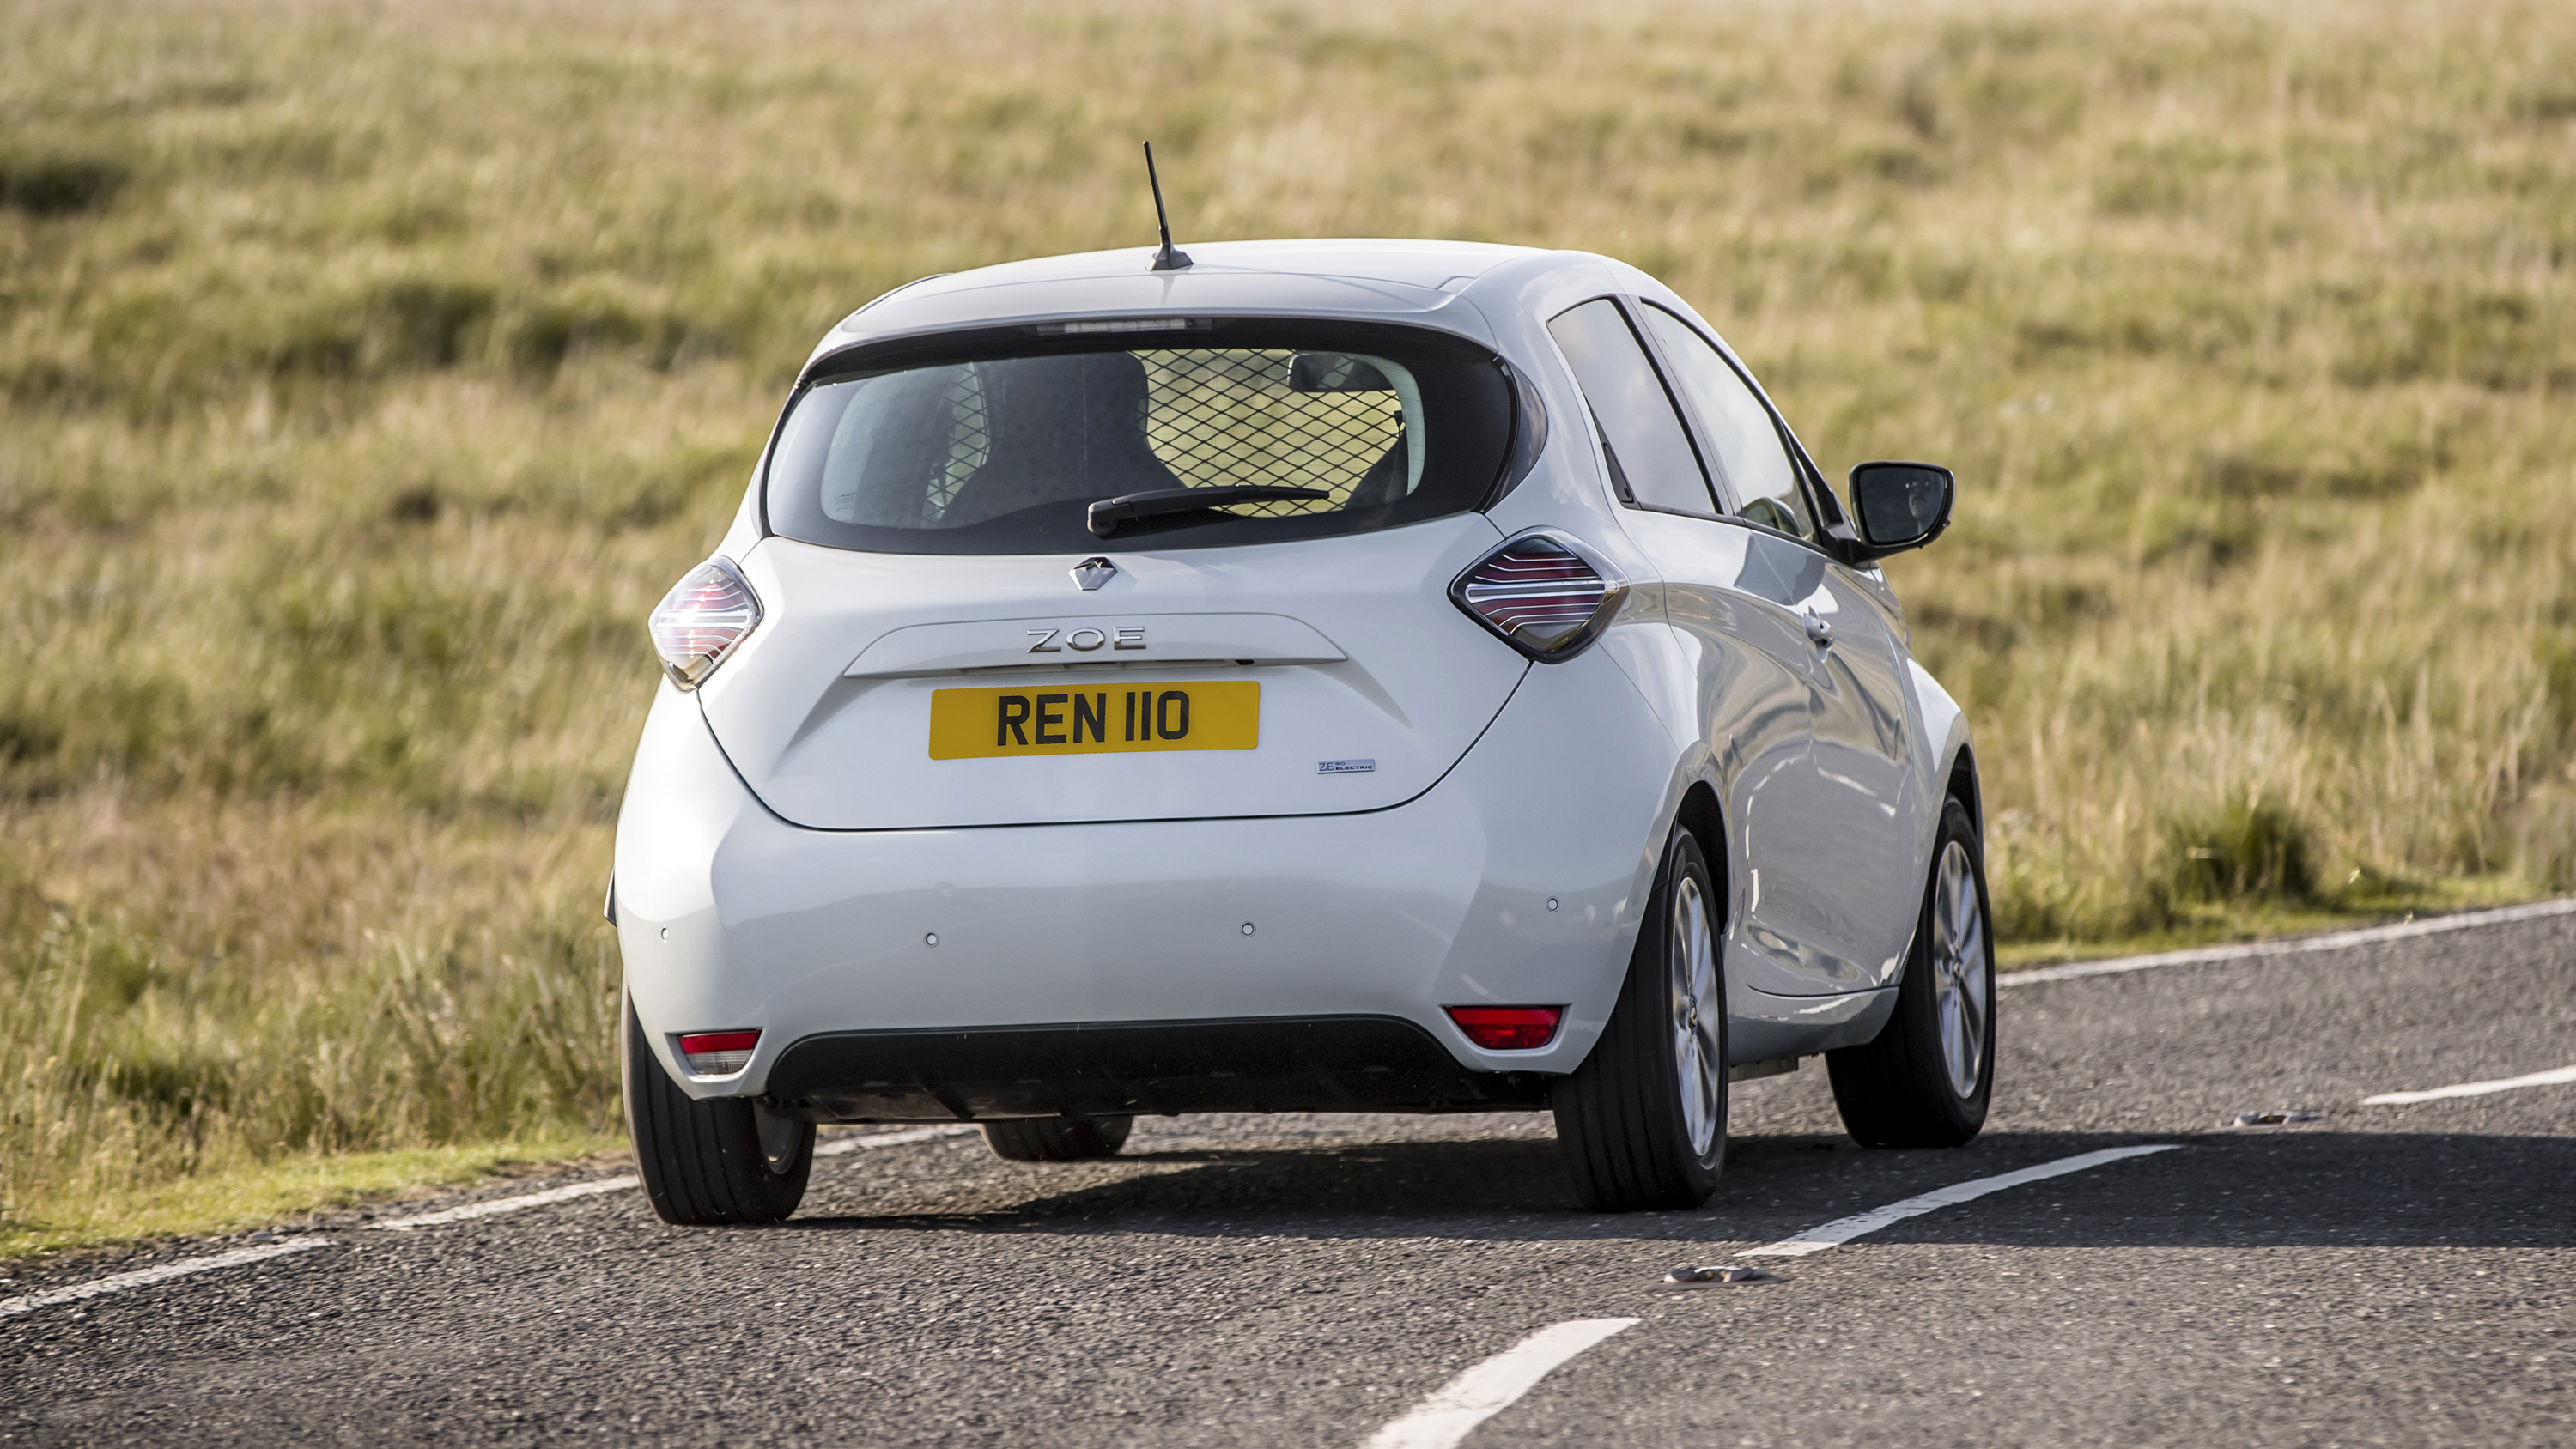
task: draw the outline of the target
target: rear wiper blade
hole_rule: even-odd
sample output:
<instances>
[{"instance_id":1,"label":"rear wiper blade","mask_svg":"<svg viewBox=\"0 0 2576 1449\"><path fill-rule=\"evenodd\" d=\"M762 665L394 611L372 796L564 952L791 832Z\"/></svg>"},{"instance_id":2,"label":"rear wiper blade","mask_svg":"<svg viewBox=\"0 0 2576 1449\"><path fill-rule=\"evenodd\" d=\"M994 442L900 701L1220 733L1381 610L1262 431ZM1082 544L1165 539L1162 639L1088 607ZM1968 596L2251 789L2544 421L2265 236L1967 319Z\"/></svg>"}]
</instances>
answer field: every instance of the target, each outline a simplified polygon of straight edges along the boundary
<instances>
[{"instance_id":1,"label":"rear wiper blade","mask_svg":"<svg viewBox=\"0 0 2576 1449\"><path fill-rule=\"evenodd\" d=\"M1155 517L1213 510L1226 505L1257 502L1321 500L1331 496L1326 491L1312 488L1269 485L1232 485L1224 486L1143 491L1097 501L1089 506L1087 517L1088 530L1103 540L1113 536L1123 524Z\"/></svg>"}]
</instances>

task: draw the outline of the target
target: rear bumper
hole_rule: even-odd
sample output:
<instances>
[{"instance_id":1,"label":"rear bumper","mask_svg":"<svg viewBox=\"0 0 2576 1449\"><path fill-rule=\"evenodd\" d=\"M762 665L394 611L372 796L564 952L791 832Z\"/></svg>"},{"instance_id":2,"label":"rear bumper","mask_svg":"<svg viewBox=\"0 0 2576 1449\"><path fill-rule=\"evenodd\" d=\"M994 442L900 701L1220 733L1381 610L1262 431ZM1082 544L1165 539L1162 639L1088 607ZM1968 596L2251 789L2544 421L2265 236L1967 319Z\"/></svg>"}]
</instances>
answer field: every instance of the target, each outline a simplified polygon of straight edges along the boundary
<instances>
[{"instance_id":1,"label":"rear bumper","mask_svg":"<svg viewBox=\"0 0 2576 1449\"><path fill-rule=\"evenodd\" d=\"M1549 1076L1533 1072L1497 1074L1466 1068L1418 1025L1399 1018L1361 1016L1240 1021L1164 1021L940 1031L834 1033L803 1038L787 1048L768 1075L768 1096L796 1115L835 1121L947 1121L1079 1113L1093 1115L1219 1111L1459 1111L1543 1107Z\"/></svg>"},{"instance_id":2,"label":"rear bumper","mask_svg":"<svg viewBox=\"0 0 2576 1449\"><path fill-rule=\"evenodd\" d=\"M647 723L617 834L616 912L629 992L657 1055L692 1096L762 1095L792 1055L791 1088L823 1115L922 1115L930 1084L869 1097L866 1082L894 1080L861 1060L906 1034L965 1035L978 1043L962 1062L935 1069L977 1089L992 1109L1067 1110L1010 1094L983 1061L990 1042L1011 1042L1061 1057L1067 1083L1205 1078L1199 1087L1159 1087L1167 1111L1255 1105L1439 1111L1444 1106L1529 1104L1526 1090L1497 1083L1458 1093L1470 1074L1567 1072L1582 1061L1605 1023L1635 937L1673 776L1673 746L1624 675L1599 653L1539 671L1446 781L1406 805L1369 814L912 831L830 832L789 825L765 810L736 777L690 698L665 687ZM1160 1072L1146 1059L1076 1068L1083 1052L1152 1025L1356 1019L1404 1024L1447 1065L1412 1050L1334 1066L1340 1031L1289 1034L1326 1053L1308 1066L1264 1071L1265 1088L1211 1086L1224 1070ZM1441 1008L1475 1004L1565 1005L1558 1039L1538 1051L1488 1052L1469 1044ZM750 1065L728 1078L690 1077L672 1049L677 1033L750 1028L763 1032ZM1380 1067L1414 1084L1375 1098L1359 1078ZM1251 1052L1257 1044L1230 1025L1202 1039ZM1603 690L1635 706L1603 709Z\"/></svg>"}]
</instances>

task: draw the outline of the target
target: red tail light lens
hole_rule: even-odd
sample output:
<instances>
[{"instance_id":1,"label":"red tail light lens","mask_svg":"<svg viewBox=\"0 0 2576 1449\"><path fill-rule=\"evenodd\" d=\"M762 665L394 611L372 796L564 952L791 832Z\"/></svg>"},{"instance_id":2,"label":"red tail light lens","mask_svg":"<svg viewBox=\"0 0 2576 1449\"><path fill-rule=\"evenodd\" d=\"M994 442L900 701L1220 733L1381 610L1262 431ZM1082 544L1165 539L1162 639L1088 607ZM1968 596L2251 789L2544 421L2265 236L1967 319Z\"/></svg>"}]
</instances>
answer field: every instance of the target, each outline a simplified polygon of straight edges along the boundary
<instances>
[{"instance_id":1,"label":"red tail light lens","mask_svg":"<svg viewBox=\"0 0 2576 1449\"><path fill-rule=\"evenodd\" d=\"M1545 1047L1552 1041L1561 1019L1563 1007L1451 1007L1445 1009L1472 1043L1487 1050L1525 1050Z\"/></svg>"},{"instance_id":2,"label":"red tail light lens","mask_svg":"<svg viewBox=\"0 0 2576 1449\"><path fill-rule=\"evenodd\" d=\"M693 570L670 591L652 613L649 628L657 654L673 682L683 690L695 689L762 619L761 605L747 582L729 560L717 556Z\"/></svg>"},{"instance_id":3,"label":"red tail light lens","mask_svg":"<svg viewBox=\"0 0 2576 1449\"><path fill-rule=\"evenodd\" d=\"M1558 662L1578 654L1607 626L1627 592L1627 582L1608 564L1566 535L1533 531L1508 540L1454 580L1449 593L1461 608L1524 653L1542 662Z\"/></svg>"},{"instance_id":4,"label":"red tail light lens","mask_svg":"<svg viewBox=\"0 0 2576 1449\"><path fill-rule=\"evenodd\" d=\"M743 1069L750 1061L760 1035L758 1030L684 1034L679 1039L680 1050L690 1071L695 1075L708 1076L730 1075Z\"/></svg>"}]
</instances>

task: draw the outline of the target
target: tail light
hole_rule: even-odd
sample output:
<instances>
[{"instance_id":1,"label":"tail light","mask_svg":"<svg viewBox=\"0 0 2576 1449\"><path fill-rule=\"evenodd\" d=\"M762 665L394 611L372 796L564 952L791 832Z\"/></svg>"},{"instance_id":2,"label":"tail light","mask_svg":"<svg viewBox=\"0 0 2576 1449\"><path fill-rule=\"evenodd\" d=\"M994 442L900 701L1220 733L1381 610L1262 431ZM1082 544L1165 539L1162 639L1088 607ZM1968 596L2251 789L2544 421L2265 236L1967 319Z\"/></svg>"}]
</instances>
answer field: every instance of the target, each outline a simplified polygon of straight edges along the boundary
<instances>
[{"instance_id":1,"label":"tail light","mask_svg":"<svg viewBox=\"0 0 2576 1449\"><path fill-rule=\"evenodd\" d=\"M1529 657L1546 663L1572 658L1595 639L1615 615L1628 586L1616 569L1567 535L1538 530L1512 537L1463 573L1451 584L1450 596L1461 608Z\"/></svg>"},{"instance_id":2,"label":"tail light","mask_svg":"<svg viewBox=\"0 0 2576 1449\"><path fill-rule=\"evenodd\" d=\"M758 1030L685 1034L679 1038L680 1051L691 1073L700 1076L722 1076L738 1072L748 1065L761 1034Z\"/></svg>"},{"instance_id":3,"label":"tail light","mask_svg":"<svg viewBox=\"0 0 2576 1449\"><path fill-rule=\"evenodd\" d=\"M665 597L651 615L649 629L657 653L672 682L683 690L693 689L703 681L762 619L761 605L746 580L729 560L718 556L692 570Z\"/></svg>"},{"instance_id":4,"label":"tail light","mask_svg":"<svg viewBox=\"0 0 2576 1449\"><path fill-rule=\"evenodd\" d=\"M1553 1040L1564 1009L1557 1007L1450 1007L1445 1010L1474 1045L1489 1050L1525 1050L1545 1047Z\"/></svg>"}]
</instances>

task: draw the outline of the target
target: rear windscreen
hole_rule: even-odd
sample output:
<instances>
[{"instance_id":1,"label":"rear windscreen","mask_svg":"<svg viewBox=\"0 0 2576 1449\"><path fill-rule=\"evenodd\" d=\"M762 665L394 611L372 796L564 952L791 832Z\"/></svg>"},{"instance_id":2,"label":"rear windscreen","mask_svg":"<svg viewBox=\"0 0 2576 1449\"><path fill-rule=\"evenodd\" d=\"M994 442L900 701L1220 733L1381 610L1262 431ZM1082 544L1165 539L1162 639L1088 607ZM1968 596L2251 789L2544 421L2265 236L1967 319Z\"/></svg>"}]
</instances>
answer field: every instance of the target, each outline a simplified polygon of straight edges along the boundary
<instances>
[{"instance_id":1,"label":"rear windscreen","mask_svg":"<svg viewBox=\"0 0 2576 1449\"><path fill-rule=\"evenodd\" d=\"M1509 448L1513 416L1510 386L1491 354L1455 338L1414 329L1320 322L1118 323L1122 335L993 333L906 344L802 387L779 428L766 475L765 502L772 531L807 542L874 552L1007 553L1087 551L1149 537L1156 549L1290 540L1371 530L1476 508L1495 484ZM1137 519L1105 541L1086 527L1090 504L1130 495L1248 485L1312 490L1318 497L1229 502Z\"/></svg>"}]
</instances>

